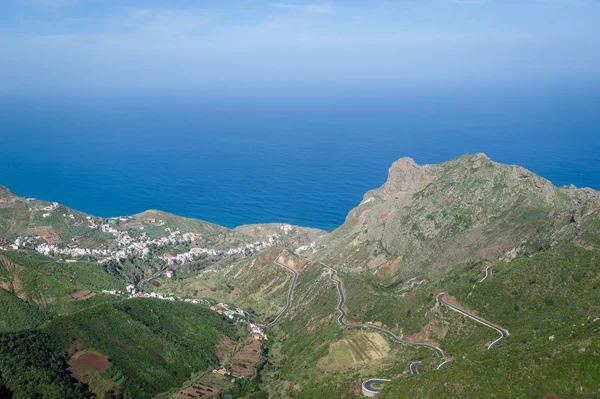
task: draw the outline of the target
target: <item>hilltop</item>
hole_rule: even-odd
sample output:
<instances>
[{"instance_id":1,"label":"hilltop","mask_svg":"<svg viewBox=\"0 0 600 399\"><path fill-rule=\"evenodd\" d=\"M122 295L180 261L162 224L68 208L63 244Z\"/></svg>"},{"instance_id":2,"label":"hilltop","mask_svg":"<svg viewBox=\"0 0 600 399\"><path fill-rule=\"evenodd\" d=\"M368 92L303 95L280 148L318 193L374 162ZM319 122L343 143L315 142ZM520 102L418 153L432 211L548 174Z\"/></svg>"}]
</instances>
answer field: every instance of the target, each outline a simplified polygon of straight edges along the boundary
<instances>
[{"instance_id":1,"label":"hilltop","mask_svg":"<svg viewBox=\"0 0 600 399\"><path fill-rule=\"evenodd\" d=\"M474 262L483 262L514 258L520 254L529 254L572 239L578 235L577 223L599 209L600 193L590 189L577 189L573 187L555 187L547 180L519 166L498 164L483 154L467 155L436 165L417 165L411 158L401 158L390 167L387 182L381 187L366 193L362 202L350 212L344 224L322 242L327 247L314 258L328 262L334 262L346 270L369 272L383 279L397 280L423 276L440 276L444 271L468 259Z\"/></svg>"}]
</instances>

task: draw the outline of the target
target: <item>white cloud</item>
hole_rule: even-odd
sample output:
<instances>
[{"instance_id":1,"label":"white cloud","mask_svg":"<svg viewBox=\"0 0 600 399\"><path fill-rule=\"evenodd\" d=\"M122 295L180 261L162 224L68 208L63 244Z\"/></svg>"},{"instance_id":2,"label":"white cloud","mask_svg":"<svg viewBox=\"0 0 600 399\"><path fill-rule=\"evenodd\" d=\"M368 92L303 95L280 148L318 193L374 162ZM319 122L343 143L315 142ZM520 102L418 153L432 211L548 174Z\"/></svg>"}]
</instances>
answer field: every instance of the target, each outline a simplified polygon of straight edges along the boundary
<instances>
[{"instance_id":1,"label":"white cloud","mask_svg":"<svg viewBox=\"0 0 600 399\"><path fill-rule=\"evenodd\" d=\"M276 3L272 5L277 8L306 12L307 13L322 14L333 13L335 10L335 6L331 3L316 3L298 4Z\"/></svg>"}]
</instances>

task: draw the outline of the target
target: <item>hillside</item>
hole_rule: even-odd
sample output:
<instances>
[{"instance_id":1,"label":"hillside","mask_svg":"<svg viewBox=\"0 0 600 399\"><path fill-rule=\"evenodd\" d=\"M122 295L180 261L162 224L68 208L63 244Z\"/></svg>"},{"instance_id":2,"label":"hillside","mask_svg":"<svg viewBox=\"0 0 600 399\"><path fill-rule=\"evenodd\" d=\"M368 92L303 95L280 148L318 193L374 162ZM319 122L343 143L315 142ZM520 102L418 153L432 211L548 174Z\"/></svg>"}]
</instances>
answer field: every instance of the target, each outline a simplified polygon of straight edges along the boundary
<instances>
[{"instance_id":1,"label":"hillside","mask_svg":"<svg viewBox=\"0 0 600 399\"><path fill-rule=\"evenodd\" d=\"M186 263L193 263L208 257L216 261L224 257L245 256L278 245L293 249L310 244L322 238L326 233L321 230L281 224L247 225L232 230L208 222L179 216L156 210L149 210L135 215L104 218L86 214L57 203L18 197L5 187L0 186L0 250L28 250L70 261L76 260L97 262L103 265L105 271L116 276L124 283L137 283L152 276L169 266L176 268Z\"/></svg>"},{"instance_id":2,"label":"hillside","mask_svg":"<svg viewBox=\"0 0 600 399\"><path fill-rule=\"evenodd\" d=\"M297 252L304 256L310 254L308 261L290 252L283 253L299 274L289 312L272 331L274 339L263 375L263 389L270 397L319 398L361 397L361 383L371 377L392 379L392 383L382 385L381 397L508 397L597 397L600 391L596 376L600 373L599 330L600 239L599 193L589 189L559 187L520 167L495 163L482 154L464 156L442 164L421 166L408 159L399 160L391 167L389 179L382 187L367 193L342 226L311 247ZM268 321L283 307L291 276L272 262L280 252L273 249L269 254L216 264L210 274L159 281L163 290L185 293L199 292L216 300L226 300L248 307L260 321ZM443 359L425 347L397 344L379 333L342 328L337 324L339 296L326 265L336 269L344 291L346 319L349 324L364 323L390 331L410 343L427 343L443 349ZM489 349L499 333L443 306L435 299L442 292L449 302L509 331L510 335ZM411 375L410 365L417 361L418 375ZM449 361L441 370L435 370L444 359Z\"/></svg>"},{"instance_id":3,"label":"hillside","mask_svg":"<svg viewBox=\"0 0 600 399\"><path fill-rule=\"evenodd\" d=\"M576 234L576 222L600 208L600 193L587 189L577 189L570 187L554 187L550 182L519 166L503 165L492 161L483 154L463 156L437 165L417 165L411 158L402 158L391 166L386 183L381 187L366 193L362 202L349 213L345 223L324 240L326 248L315 255L315 259L338 264L344 270L368 272L391 281L427 276L441 276L444 270L466 260L485 262L513 258L520 254L528 254L574 238Z\"/></svg>"},{"instance_id":4,"label":"hillside","mask_svg":"<svg viewBox=\"0 0 600 399\"><path fill-rule=\"evenodd\" d=\"M221 397L326 398L361 398L366 386L382 398L434 397L589 398L600 397L600 194L594 190L559 187L521 167L496 163L480 153L433 165L419 165L406 157L394 163L384 186L366 193L362 202L350 212L344 224L331 233L281 224L247 225L232 230L155 211L127 217L110 226L119 232L99 247L108 248L127 233L137 249L141 242L149 251L116 263L99 262L92 256L71 260L56 251L45 257L29 246L0 252L0 301L8 309L0 319L0 331L43 334L42 362L48 353L62 350L63 362L43 370L64 376L63 363L72 366L82 353L92 352L111 363L106 371L79 376L88 387L59 378L55 389L67 392L128 392L135 397L201 397L207 392L220 392ZM138 277L142 295L153 293L206 300L244 309L239 327L253 319L266 331L268 339L259 344L237 339L245 334L200 305L101 295L100 291L114 289ZM249 376L230 380L204 371L223 363ZM202 255L169 265L165 255L187 253L203 244ZM1 372L0 391L21 384L13 375ZM21 200L4 191L6 209ZM7 217L3 226L25 228ZM220 348L224 341L233 355L224 356ZM168 277L161 273L168 265L176 271ZM373 377L390 381L383 383L372 382ZM5 367L19 367L5 360ZM189 354L203 352L200 359Z\"/></svg>"},{"instance_id":5,"label":"hillside","mask_svg":"<svg viewBox=\"0 0 600 399\"><path fill-rule=\"evenodd\" d=\"M244 335L241 330L218 314L201 305L108 294L121 287L121 282L97 264L81 262L65 263L36 253L6 251L0 254L0 343L0 393L5 397L20 398L47 397L51 398L114 397L151 398L167 389L175 389L196 373L206 373L220 364L217 354L217 345L223 339L236 341Z\"/></svg>"}]
</instances>

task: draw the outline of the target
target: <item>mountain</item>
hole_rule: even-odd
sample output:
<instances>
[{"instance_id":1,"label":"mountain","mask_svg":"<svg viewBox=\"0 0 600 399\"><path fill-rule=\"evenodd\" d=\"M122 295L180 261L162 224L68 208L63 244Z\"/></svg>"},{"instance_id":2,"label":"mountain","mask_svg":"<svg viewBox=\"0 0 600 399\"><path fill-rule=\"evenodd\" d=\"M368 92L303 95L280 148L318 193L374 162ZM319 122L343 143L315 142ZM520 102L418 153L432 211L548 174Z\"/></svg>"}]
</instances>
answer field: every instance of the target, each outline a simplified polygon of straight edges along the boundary
<instances>
[{"instance_id":1,"label":"mountain","mask_svg":"<svg viewBox=\"0 0 600 399\"><path fill-rule=\"evenodd\" d=\"M411 158L402 158L391 166L386 183L381 187L366 193L362 202L350 212L344 224L323 240L326 248L317 255L317 259L338 264L341 269L370 272L383 279L408 279L418 276L438 276L448 269L466 260L485 262L513 258L520 254L529 254L552 246L561 241L573 239L577 234L577 221L600 208L600 194L590 189L576 189L572 187L555 187L547 180L519 166L503 165L492 161L484 154L467 155L436 165L417 165Z\"/></svg>"},{"instance_id":2,"label":"mountain","mask_svg":"<svg viewBox=\"0 0 600 399\"><path fill-rule=\"evenodd\" d=\"M437 397L591 398L600 396L600 213L599 191L556 186L522 167L495 163L483 154L473 154L435 165L418 165L408 157L392 164L386 184L365 194L362 202L350 212L344 224L331 233L283 224L246 225L231 229L156 211L110 220L81 214L86 229L76 226L76 212L55 204L21 199L3 190L0 217L4 240L0 272L0 300L8 310L0 319L0 339L12 339L25 332L23 347L38 333L43 347L33 354L42 361L44 373L57 376L54 389L75 392L91 391L101 396L127 394L133 397L192 398L213 393L222 397L275 398L357 398L367 393L384 398ZM197 298L244 309L244 320L253 320L266 331L269 339L256 346L242 327L236 329L200 305L154 301L146 298L113 298L99 293L127 283L134 283L144 295L157 292L182 298ZM82 350L109 357L112 366L104 373L80 375L77 384L60 377L71 373L47 362L55 352L69 365ZM102 251L117 251L128 245L147 252L125 252L125 259L104 262L105 253L95 252L73 259L61 249L85 244ZM0 355L0 391L21 386L12 370L29 366L27 356L16 363ZM233 382L202 371L220 364L245 372ZM48 257L38 253L51 244L43 237L28 236L41 228L52 229L60 236ZM198 364L187 354L186 348L208 353ZM168 265L177 272L169 278L162 273ZM236 349L226 356L221 351L223 346ZM169 264L176 254L182 263ZM145 347L152 348L152 357L146 357ZM79 342L75 353L68 342ZM180 359L186 366L180 369L174 359ZM372 382L373 377L390 382Z\"/></svg>"},{"instance_id":3,"label":"mountain","mask_svg":"<svg viewBox=\"0 0 600 399\"><path fill-rule=\"evenodd\" d=\"M483 154L473 154L436 165L419 165L406 157L392 164L386 184L365 194L363 201L350 212L344 224L316 243L283 253L280 259L299 273L288 313L274 329L267 365L262 373L263 389L271 397L324 398L361 397L361 382L373 377L392 380L382 385L381 397L397 398L412 397L597 397L600 392L598 381L600 318L598 306L600 273L600 194L594 190L559 187L521 167L496 163ZM285 306L291 274L273 262L281 252L274 248L264 254L218 263L210 274L159 281L161 289L181 293L195 292L247 306L259 320L270 321ZM339 327L337 308L340 296L326 266L335 268L345 296L346 323L373 326L357 329ZM498 332L442 305L437 299L440 293L453 305L506 330L509 335L488 349L499 337ZM387 330L411 344L400 345L372 327ZM412 345L427 343L443 350L443 359L430 348ZM417 361L419 375L411 375L410 365ZM436 370L443 360L448 360L442 369Z\"/></svg>"}]
</instances>

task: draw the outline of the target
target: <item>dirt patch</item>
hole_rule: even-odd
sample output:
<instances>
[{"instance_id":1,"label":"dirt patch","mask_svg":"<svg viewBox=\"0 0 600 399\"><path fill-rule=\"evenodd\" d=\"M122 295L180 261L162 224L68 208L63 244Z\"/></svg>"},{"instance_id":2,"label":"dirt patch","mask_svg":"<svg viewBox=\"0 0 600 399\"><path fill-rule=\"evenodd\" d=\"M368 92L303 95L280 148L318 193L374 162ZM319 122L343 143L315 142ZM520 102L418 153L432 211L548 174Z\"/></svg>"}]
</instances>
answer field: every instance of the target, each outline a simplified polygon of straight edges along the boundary
<instances>
[{"instance_id":1,"label":"dirt patch","mask_svg":"<svg viewBox=\"0 0 600 399\"><path fill-rule=\"evenodd\" d=\"M0 254L0 261L4 264L7 271L9 271L15 269L18 265L14 263L7 258L3 255Z\"/></svg>"},{"instance_id":2,"label":"dirt patch","mask_svg":"<svg viewBox=\"0 0 600 399\"><path fill-rule=\"evenodd\" d=\"M34 227L27 228L26 235L33 236L58 236L52 226L38 226Z\"/></svg>"},{"instance_id":3,"label":"dirt patch","mask_svg":"<svg viewBox=\"0 0 600 399\"><path fill-rule=\"evenodd\" d=\"M91 298L96 295L96 293L88 290L81 290L71 294L71 298L75 300L86 300Z\"/></svg>"},{"instance_id":4,"label":"dirt patch","mask_svg":"<svg viewBox=\"0 0 600 399\"><path fill-rule=\"evenodd\" d=\"M101 354L94 352L86 352L83 346L79 340L75 340L67 349L67 353L71 356L68 370L72 377L84 384L88 385L90 390L96 394L99 398L106 397L118 397L119 389L119 385L113 381L106 379L98 373L106 370L110 364L107 357Z\"/></svg>"},{"instance_id":5,"label":"dirt patch","mask_svg":"<svg viewBox=\"0 0 600 399\"><path fill-rule=\"evenodd\" d=\"M238 377L245 377L251 379L256 376L256 367L261 359L261 345L259 340L253 340L239 351L232 356L230 368L232 375Z\"/></svg>"},{"instance_id":6,"label":"dirt patch","mask_svg":"<svg viewBox=\"0 0 600 399\"><path fill-rule=\"evenodd\" d=\"M403 337L406 341L410 342L421 343L426 342L432 344L436 344L432 337L438 337L441 331L439 324L440 314L439 309L435 309L432 313L432 317L429 323L428 323L418 332L409 336Z\"/></svg>"},{"instance_id":7,"label":"dirt patch","mask_svg":"<svg viewBox=\"0 0 600 399\"><path fill-rule=\"evenodd\" d=\"M392 277L396 274L401 263L402 263L403 258L402 254L392 261L386 262L378 271L378 277L382 277L386 276L388 277Z\"/></svg>"},{"instance_id":8,"label":"dirt patch","mask_svg":"<svg viewBox=\"0 0 600 399\"><path fill-rule=\"evenodd\" d=\"M329 347L329 354L318 360L318 368L325 370L342 370L354 366L362 367L366 364L370 364L377 363L378 359L388 356L390 349L389 343L380 335L376 333L369 333L362 332L358 333L353 333L345 339L332 343Z\"/></svg>"},{"instance_id":9,"label":"dirt patch","mask_svg":"<svg viewBox=\"0 0 600 399\"><path fill-rule=\"evenodd\" d=\"M287 253L283 253L279 258L279 261L283 264L293 269L298 272L301 272L304 267L308 262L306 259L294 257Z\"/></svg>"},{"instance_id":10,"label":"dirt patch","mask_svg":"<svg viewBox=\"0 0 600 399\"><path fill-rule=\"evenodd\" d=\"M220 363L224 363L231 354L235 348L236 344L233 340L225 336L221 338L221 339L217 345L216 350L216 355L220 362Z\"/></svg>"},{"instance_id":11,"label":"dirt patch","mask_svg":"<svg viewBox=\"0 0 600 399\"><path fill-rule=\"evenodd\" d=\"M74 356L74 360L98 372L104 372L110 367L110 363L107 356L96 352L84 352Z\"/></svg>"}]
</instances>

